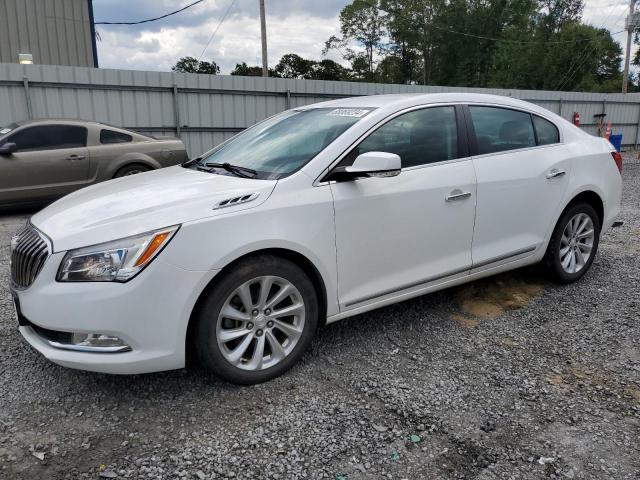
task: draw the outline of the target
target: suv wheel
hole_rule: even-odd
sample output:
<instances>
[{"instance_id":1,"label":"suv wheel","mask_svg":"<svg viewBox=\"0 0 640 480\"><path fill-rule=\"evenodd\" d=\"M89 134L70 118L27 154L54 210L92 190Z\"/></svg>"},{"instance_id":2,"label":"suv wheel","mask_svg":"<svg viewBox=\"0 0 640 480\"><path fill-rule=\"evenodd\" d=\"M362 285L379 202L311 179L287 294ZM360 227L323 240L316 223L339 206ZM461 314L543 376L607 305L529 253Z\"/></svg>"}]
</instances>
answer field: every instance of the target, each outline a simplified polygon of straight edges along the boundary
<instances>
[{"instance_id":1,"label":"suv wheel","mask_svg":"<svg viewBox=\"0 0 640 480\"><path fill-rule=\"evenodd\" d=\"M203 365L224 379L233 383L248 385L266 381L282 374L294 365L308 348L318 324L318 300L314 286L303 270L290 261L272 256L259 256L244 260L222 277L208 293L196 315L195 345L197 354Z\"/></svg>"}]
</instances>

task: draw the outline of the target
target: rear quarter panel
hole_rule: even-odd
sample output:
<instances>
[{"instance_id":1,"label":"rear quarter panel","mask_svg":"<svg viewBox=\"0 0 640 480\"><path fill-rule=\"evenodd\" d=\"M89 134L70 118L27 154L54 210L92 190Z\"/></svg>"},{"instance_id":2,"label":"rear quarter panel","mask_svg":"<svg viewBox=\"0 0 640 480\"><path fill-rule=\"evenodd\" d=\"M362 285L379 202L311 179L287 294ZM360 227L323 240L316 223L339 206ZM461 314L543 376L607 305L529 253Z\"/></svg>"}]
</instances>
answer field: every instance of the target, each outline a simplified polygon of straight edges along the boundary
<instances>
[{"instance_id":1,"label":"rear quarter panel","mask_svg":"<svg viewBox=\"0 0 640 480\"><path fill-rule=\"evenodd\" d=\"M179 164L186 160L186 151L183 143L179 140L148 140L150 141L90 146L91 164L91 170L93 174L93 183L112 179L119 169L130 164L141 164L153 169L157 169Z\"/></svg>"},{"instance_id":2,"label":"rear quarter panel","mask_svg":"<svg viewBox=\"0 0 640 480\"><path fill-rule=\"evenodd\" d=\"M598 194L603 201L604 209L604 219L601 232L608 230L620 211L622 188L622 178L610 153L615 149L604 139L585 134L582 138L570 144L573 154L571 174L563 209L579 194L586 191L592 191Z\"/></svg>"}]
</instances>

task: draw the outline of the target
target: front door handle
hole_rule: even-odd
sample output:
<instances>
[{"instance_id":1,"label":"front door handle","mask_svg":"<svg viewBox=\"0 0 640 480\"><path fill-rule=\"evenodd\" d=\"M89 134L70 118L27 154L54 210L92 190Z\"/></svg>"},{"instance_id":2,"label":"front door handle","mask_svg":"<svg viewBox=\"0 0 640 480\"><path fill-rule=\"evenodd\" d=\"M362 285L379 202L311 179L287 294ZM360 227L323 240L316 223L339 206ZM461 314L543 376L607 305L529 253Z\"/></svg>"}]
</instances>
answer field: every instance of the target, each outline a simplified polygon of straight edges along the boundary
<instances>
[{"instance_id":1,"label":"front door handle","mask_svg":"<svg viewBox=\"0 0 640 480\"><path fill-rule=\"evenodd\" d=\"M85 155L76 155L74 154L67 157L66 156L66 160L73 161L82 160L87 157L83 156Z\"/></svg>"},{"instance_id":2,"label":"front door handle","mask_svg":"<svg viewBox=\"0 0 640 480\"><path fill-rule=\"evenodd\" d=\"M550 179L562 176L566 174L566 171L553 168L550 172L547 173L546 178L549 179Z\"/></svg>"},{"instance_id":3,"label":"front door handle","mask_svg":"<svg viewBox=\"0 0 640 480\"><path fill-rule=\"evenodd\" d=\"M468 198L471 196L471 192L462 192L461 190L457 189L456 189L444 198L448 202L460 200Z\"/></svg>"}]
</instances>

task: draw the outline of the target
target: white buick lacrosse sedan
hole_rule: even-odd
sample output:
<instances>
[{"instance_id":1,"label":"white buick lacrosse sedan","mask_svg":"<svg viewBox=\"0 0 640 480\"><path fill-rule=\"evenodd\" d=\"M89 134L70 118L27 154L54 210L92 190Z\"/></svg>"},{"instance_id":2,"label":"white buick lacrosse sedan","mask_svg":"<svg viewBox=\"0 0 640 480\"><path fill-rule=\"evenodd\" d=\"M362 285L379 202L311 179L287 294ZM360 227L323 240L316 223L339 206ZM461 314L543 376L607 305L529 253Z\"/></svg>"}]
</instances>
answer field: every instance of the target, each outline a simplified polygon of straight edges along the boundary
<instances>
[{"instance_id":1,"label":"white buick lacrosse sedan","mask_svg":"<svg viewBox=\"0 0 640 480\"><path fill-rule=\"evenodd\" d=\"M621 158L608 141L586 134L558 116L532 104L508 98L476 94L410 94L352 98L295 108L267 119L184 165L106 182L72 193L33 216L12 241L11 286L22 336L45 357L64 366L109 373L131 374L181 368L191 351L208 368L229 381L241 384L262 382L283 373L301 358L318 326L447 287L541 261L559 282L572 282L584 275L593 261L601 234L609 228L621 207Z\"/></svg>"}]
</instances>

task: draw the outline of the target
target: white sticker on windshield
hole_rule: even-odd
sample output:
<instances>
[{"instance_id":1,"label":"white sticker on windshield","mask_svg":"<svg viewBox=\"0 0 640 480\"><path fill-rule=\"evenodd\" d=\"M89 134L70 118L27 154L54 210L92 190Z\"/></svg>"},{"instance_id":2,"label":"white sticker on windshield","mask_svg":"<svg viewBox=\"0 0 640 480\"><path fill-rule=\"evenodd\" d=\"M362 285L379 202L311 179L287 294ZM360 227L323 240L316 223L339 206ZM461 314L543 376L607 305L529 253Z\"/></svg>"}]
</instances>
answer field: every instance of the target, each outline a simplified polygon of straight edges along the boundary
<instances>
[{"instance_id":1,"label":"white sticker on windshield","mask_svg":"<svg viewBox=\"0 0 640 480\"><path fill-rule=\"evenodd\" d=\"M12 130L9 128L5 128L1 130L0 131L0 135L3 135L8 133Z\"/></svg>"},{"instance_id":2,"label":"white sticker on windshield","mask_svg":"<svg viewBox=\"0 0 640 480\"><path fill-rule=\"evenodd\" d=\"M359 109L355 109L340 108L333 110L326 115L332 116L355 117L361 117L367 114L370 110Z\"/></svg>"}]
</instances>

